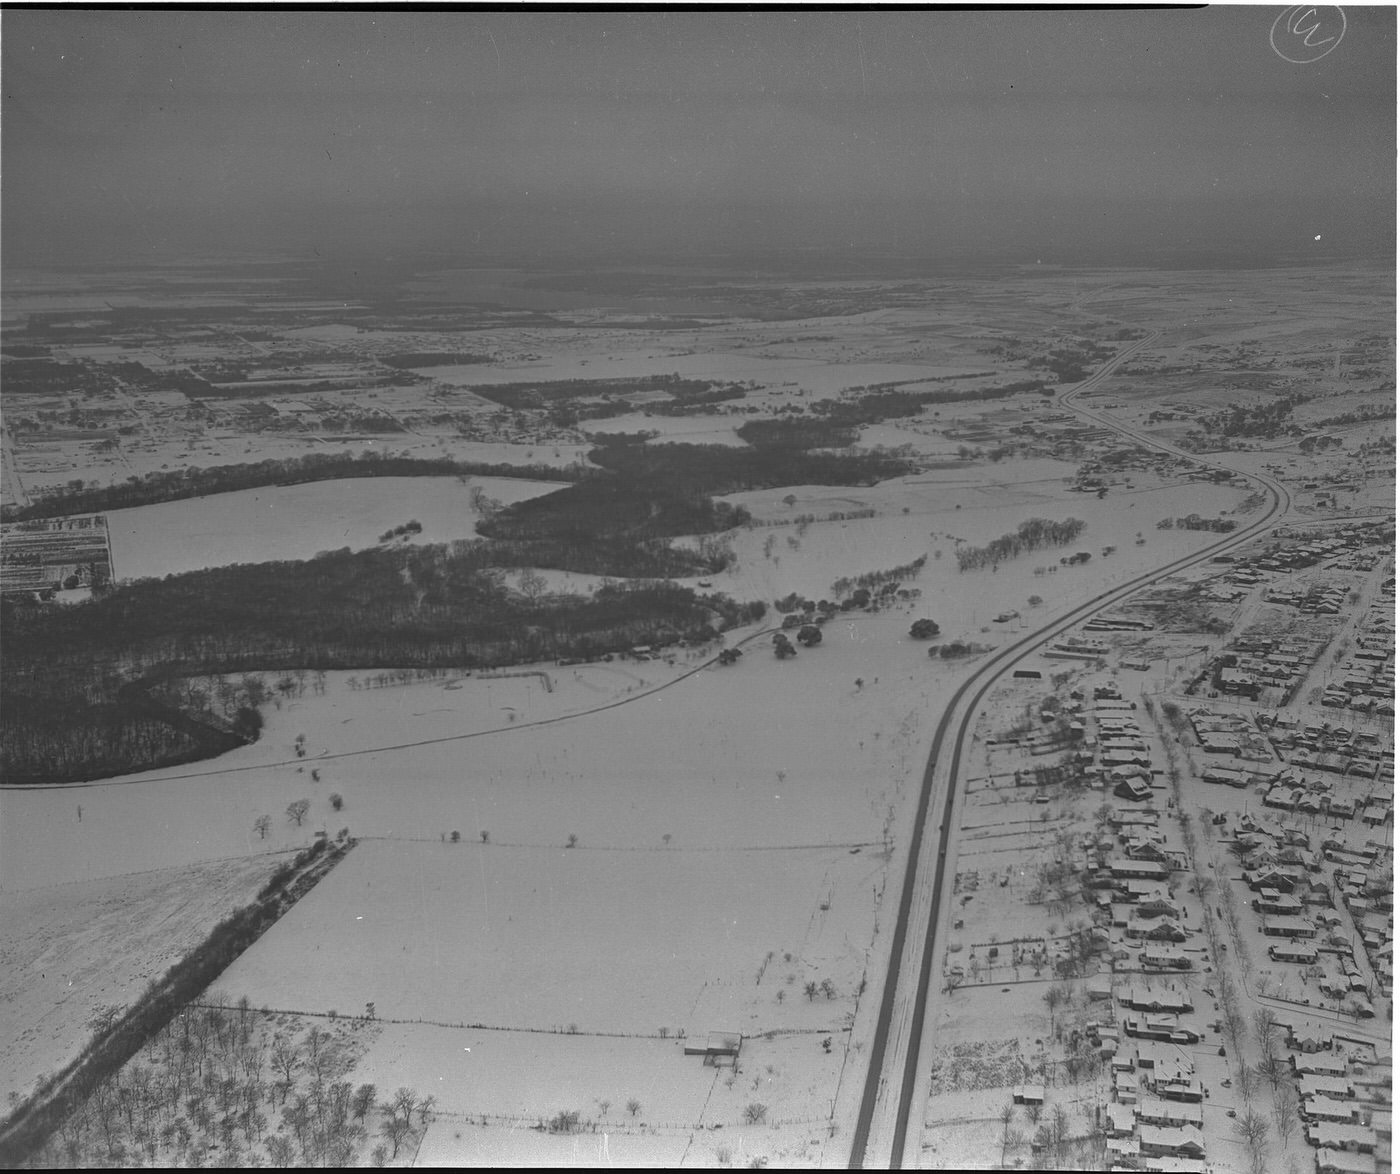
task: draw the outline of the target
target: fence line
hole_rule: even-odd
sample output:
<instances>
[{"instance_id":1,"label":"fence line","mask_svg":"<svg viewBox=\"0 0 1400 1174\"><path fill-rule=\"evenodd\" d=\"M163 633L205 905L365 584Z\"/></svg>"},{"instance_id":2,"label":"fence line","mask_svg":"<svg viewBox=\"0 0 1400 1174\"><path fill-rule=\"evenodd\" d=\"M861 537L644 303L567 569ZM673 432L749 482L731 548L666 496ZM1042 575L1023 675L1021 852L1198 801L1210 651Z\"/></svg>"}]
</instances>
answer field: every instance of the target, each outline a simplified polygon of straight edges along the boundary
<instances>
[{"instance_id":1,"label":"fence line","mask_svg":"<svg viewBox=\"0 0 1400 1174\"><path fill-rule=\"evenodd\" d=\"M689 1038L682 1027L665 1035L654 1032L593 1031L567 1027L538 1027L445 1021L417 1017L365 1016L360 1014L267 1007L249 1007L250 1011L265 1016L287 1015L347 1022L368 1022L393 1025L424 1025L447 1029L555 1035L569 1037L649 1040L661 1042L684 1042ZM810 1036L832 1036L850 1029L817 1027L773 1029L742 1037L747 1040L772 1040L785 1037ZM236 1004L191 1001L186 1006L237 1013L242 1009Z\"/></svg>"}]
</instances>

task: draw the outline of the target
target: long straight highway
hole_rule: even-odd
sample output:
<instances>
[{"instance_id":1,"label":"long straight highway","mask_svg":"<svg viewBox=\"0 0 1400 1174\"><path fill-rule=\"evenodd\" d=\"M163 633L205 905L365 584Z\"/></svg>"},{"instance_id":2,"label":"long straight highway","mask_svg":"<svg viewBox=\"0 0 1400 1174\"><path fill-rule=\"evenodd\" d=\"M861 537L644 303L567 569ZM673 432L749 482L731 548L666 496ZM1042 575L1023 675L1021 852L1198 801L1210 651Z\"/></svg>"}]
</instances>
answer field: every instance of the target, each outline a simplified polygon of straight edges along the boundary
<instances>
[{"instance_id":1,"label":"long straight highway","mask_svg":"<svg viewBox=\"0 0 1400 1174\"><path fill-rule=\"evenodd\" d=\"M1271 527L1292 503L1286 488L1269 478L1245 473L1267 496L1270 505L1258 520L1196 552L1126 582L1070 610L994 654L957 690L938 724L924 771L864 1091L853 1136L850 1168L917 1168L932 1041L926 1029L928 1001L939 980L935 957L947 882L956 868L956 860L949 860L950 833L960 812L959 769L982 699L1016 663L1078 624L1150 584L1256 538ZM1088 379L1056 397L1063 407L1140 445L1205 466L1228 468L1141 434L1095 410L1079 406L1075 397L1104 383L1123 362L1161 337L1155 332L1123 350Z\"/></svg>"}]
</instances>

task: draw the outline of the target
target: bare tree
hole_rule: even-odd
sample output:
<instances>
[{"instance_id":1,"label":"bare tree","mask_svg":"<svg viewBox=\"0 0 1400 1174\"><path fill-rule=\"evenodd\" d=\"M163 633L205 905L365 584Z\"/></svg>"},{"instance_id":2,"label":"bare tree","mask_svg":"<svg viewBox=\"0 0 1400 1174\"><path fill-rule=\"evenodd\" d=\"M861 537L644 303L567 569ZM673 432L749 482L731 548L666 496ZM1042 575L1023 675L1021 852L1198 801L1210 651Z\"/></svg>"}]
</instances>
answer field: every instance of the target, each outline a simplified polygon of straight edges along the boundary
<instances>
[{"instance_id":1,"label":"bare tree","mask_svg":"<svg viewBox=\"0 0 1400 1174\"><path fill-rule=\"evenodd\" d=\"M401 1113L406 1121L411 1121L411 1117L419 1102L418 1095L415 1090L405 1087L399 1087L394 1093L392 1102L391 1111L397 1114Z\"/></svg>"},{"instance_id":2,"label":"bare tree","mask_svg":"<svg viewBox=\"0 0 1400 1174\"><path fill-rule=\"evenodd\" d=\"M1246 1147L1250 1157L1251 1174L1263 1174L1267 1157L1267 1143L1268 1127L1267 1120L1250 1107L1235 1122L1235 1127Z\"/></svg>"},{"instance_id":3,"label":"bare tree","mask_svg":"<svg viewBox=\"0 0 1400 1174\"><path fill-rule=\"evenodd\" d=\"M430 1094L423 1097L418 1106L420 1124L425 1126L428 1124L430 1115L436 1104L436 1097Z\"/></svg>"},{"instance_id":4,"label":"bare tree","mask_svg":"<svg viewBox=\"0 0 1400 1174\"><path fill-rule=\"evenodd\" d=\"M1001 1165L1005 1166L1007 1146L1012 1132L1011 1124L1015 1116L1015 1104L1012 1100L1004 1106L999 1115L1002 1125L1001 1152Z\"/></svg>"},{"instance_id":5,"label":"bare tree","mask_svg":"<svg viewBox=\"0 0 1400 1174\"><path fill-rule=\"evenodd\" d=\"M384 1105L386 1115L380 1126L379 1133L389 1141L392 1147L391 1159L397 1158L400 1146L411 1130L409 1123L392 1111L392 1106Z\"/></svg>"},{"instance_id":6,"label":"bare tree","mask_svg":"<svg viewBox=\"0 0 1400 1174\"><path fill-rule=\"evenodd\" d=\"M375 1085L368 1083L364 1083L357 1088L352 1099L351 1109L355 1117L362 1120L368 1112L374 1105L377 1092Z\"/></svg>"},{"instance_id":7,"label":"bare tree","mask_svg":"<svg viewBox=\"0 0 1400 1174\"><path fill-rule=\"evenodd\" d=\"M749 1124L759 1124L766 1118L767 1110L767 1106L761 1103L753 1102L744 1107L744 1119Z\"/></svg>"},{"instance_id":8,"label":"bare tree","mask_svg":"<svg viewBox=\"0 0 1400 1174\"><path fill-rule=\"evenodd\" d=\"M295 1082L295 1073L301 1065L301 1059L297 1048L284 1037L280 1035L275 1035L272 1042L271 1055L272 1065L283 1075L282 1088L282 1103L285 1103L286 1098Z\"/></svg>"},{"instance_id":9,"label":"bare tree","mask_svg":"<svg viewBox=\"0 0 1400 1174\"><path fill-rule=\"evenodd\" d=\"M267 1138L265 1144L268 1151L270 1163L274 1166L284 1168L292 1166L294 1152L291 1140L283 1134L273 1134Z\"/></svg>"},{"instance_id":10,"label":"bare tree","mask_svg":"<svg viewBox=\"0 0 1400 1174\"><path fill-rule=\"evenodd\" d=\"M535 604L545 592L548 586L547 580L535 570L527 568L521 572L518 585L521 593L528 599L531 604Z\"/></svg>"},{"instance_id":11,"label":"bare tree","mask_svg":"<svg viewBox=\"0 0 1400 1174\"><path fill-rule=\"evenodd\" d=\"M260 839L265 839L270 829L271 823L271 819L269 815L263 814L256 819L253 826Z\"/></svg>"},{"instance_id":12,"label":"bare tree","mask_svg":"<svg viewBox=\"0 0 1400 1174\"><path fill-rule=\"evenodd\" d=\"M1273 1098L1275 1121L1278 1127L1280 1137L1286 1149L1294 1130L1298 1127L1299 1120L1297 1111L1298 1095L1296 1087L1289 1081L1284 1081L1275 1089Z\"/></svg>"},{"instance_id":13,"label":"bare tree","mask_svg":"<svg viewBox=\"0 0 1400 1174\"><path fill-rule=\"evenodd\" d=\"M1268 1083L1272 1091L1276 1094L1281 1084L1286 1077L1286 1069L1279 1057L1270 1052L1266 1052L1255 1068L1256 1073Z\"/></svg>"},{"instance_id":14,"label":"bare tree","mask_svg":"<svg viewBox=\"0 0 1400 1174\"><path fill-rule=\"evenodd\" d=\"M289 821L300 827L304 821L310 806L309 801L305 799L300 799L287 804L286 813Z\"/></svg>"},{"instance_id":15,"label":"bare tree","mask_svg":"<svg viewBox=\"0 0 1400 1174\"><path fill-rule=\"evenodd\" d=\"M1056 1103L1051 1107L1050 1124L1051 1141L1057 1162L1063 1162L1065 1145L1069 1135L1070 1120L1068 1110L1061 1103Z\"/></svg>"},{"instance_id":16,"label":"bare tree","mask_svg":"<svg viewBox=\"0 0 1400 1174\"><path fill-rule=\"evenodd\" d=\"M1257 1008L1251 1016L1251 1022L1257 1043L1266 1057L1271 1054L1278 1030L1278 1026L1272 1018L1271 1012L1266 1008Z\"/></svg>"}]
</instances>

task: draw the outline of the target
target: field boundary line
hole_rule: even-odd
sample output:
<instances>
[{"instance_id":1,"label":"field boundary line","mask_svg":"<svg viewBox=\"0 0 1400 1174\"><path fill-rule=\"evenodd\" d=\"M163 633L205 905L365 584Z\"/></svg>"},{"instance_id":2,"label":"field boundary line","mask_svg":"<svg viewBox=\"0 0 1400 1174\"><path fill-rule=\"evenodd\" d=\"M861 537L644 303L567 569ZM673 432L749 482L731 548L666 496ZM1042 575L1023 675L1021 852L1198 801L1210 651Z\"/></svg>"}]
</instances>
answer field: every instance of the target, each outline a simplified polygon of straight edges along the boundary
<instances>
[{"instance_id":1,"label":"field boundary line","mask_svg":"<svg viewBox=\"0 0 1400 1174\"><path fill-rule=\"evenodd\" d=\"M661 1036L654 1031L638 1032L569 1029L565 1027L540 1027L444 1021L419 1017L367 1016L356 1014L262 1006L255 1008L258 1014L268 1016L287 1015L336 1021L384 1024L395 1026L427 1026L449 1030L465 1030L510 1033L556 1035L562 1037L648 1040L660 1043L683 1043L688 1037L683 1032ZM744 1035L744 1039L769 1041L785 1037L814 1036L831 1036L847 1028L819 1027L773 1029ZM237 1011L238 1005L191 999L187 1005L198 1008Z\"/></svg>"},{"instance_id":2,"label":"field boundary line","mask_svg":"<svg viewBox=\"0 0 1400 1174\"><path fill-rule=\"evenodd\" d=\"M876 848L883 850L886 845L884 840L793 844L683 847L642 845L634 846L587 845L580 843L571 848L556 842L526 843L493 840L488 843L464 839L459 842L446 841L452 848L473 848L489 850L495 848L520 849L554 849L578 852L644 852L660 854L747 852L818 851L841 849L852 855L855 849ZM356 836L362 842L421 844L444 843L427 836L401 836L381 834Z\"/></svg>"}]
</instances>

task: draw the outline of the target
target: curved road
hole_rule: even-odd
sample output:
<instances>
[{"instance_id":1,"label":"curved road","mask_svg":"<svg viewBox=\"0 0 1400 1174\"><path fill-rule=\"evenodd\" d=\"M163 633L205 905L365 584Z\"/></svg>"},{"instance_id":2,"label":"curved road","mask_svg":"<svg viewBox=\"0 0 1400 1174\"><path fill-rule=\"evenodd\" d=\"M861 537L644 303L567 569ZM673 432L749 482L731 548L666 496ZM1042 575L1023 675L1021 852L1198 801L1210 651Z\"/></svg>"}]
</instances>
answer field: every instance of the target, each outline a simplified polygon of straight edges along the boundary
<instances>
[{"instance_id":1,"label":"curved road","mask_svg":"<svg viewBox=\"0 0 1400 1174\"><path fill-rule=\"evenodd\" d=\"M1269 496L1270 506L1259 520L1196 552L1104 592L992 655L955 693L936 730L924 774L868 1072L853 1138L850 1167L902 1168L907 1156L917 1166L919 1129L908 1128L915 1100L922 1090L920 1058L930 984L938 982L934 967L937 923L942 902L951 831L957 811L957 771L980 703L1006 670L1070 628L1147 585L1260 536L1292 505L1288 491L1274 479L1243 473ZM1125 360L1161 336L1155 332L1122 351L1087 380L1056 398L1063 407L1140 445L1207 466L1230 468L1142 435L1092 409L1073 403L1074 397L1103 383ZM937 835L925 836L936 791L939 799Z\"/></svg>"}]
</instances>

